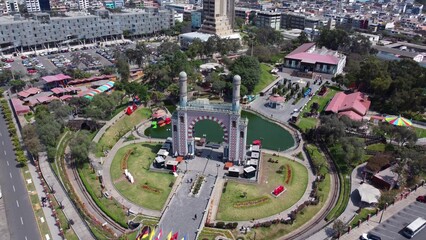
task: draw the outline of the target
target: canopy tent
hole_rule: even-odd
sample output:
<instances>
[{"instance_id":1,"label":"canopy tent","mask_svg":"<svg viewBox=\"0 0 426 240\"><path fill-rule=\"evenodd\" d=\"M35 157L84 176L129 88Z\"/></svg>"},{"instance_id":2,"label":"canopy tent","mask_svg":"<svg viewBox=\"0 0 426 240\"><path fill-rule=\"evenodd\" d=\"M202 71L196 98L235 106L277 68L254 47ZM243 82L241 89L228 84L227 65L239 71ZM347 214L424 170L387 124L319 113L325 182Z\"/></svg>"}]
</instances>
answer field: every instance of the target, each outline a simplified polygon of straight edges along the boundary
<instances>
[{"instance_id":1,"label":"canopy tent","mask_svg":"<svg viewBox=\"0 0 426 240\"><path fill-rule=\"evenodd\" d=\"M105 84L85 94L87 95L83 96L89 99L92 99L94 95L104 92L105 92L113 88L115 83L114 81L110 81Z\"/></svg>"},{"instance_id":2,"label":"canopy tent","mask_svg":"<svg viewBox=\"0 0 426 240\"><path fill-rule=\"evenodd\" d=\"M269 97L269 101L273 103L281 103L285 102L285 98L279 95L279 94L275 94Z\"/></svg>"},{"instance_id":3,"label":"canopy tent","mask_svg":"<svg viewBox=\"0 0 426 240\"><path fill-rule=\"evenodd\" d=\"M387 122L393 125L398 126L411 126L412 124L411 120L409 120L403 117L399 116L387 116L385 119Z\"/></svg>"},{"instance_id":4,"label":"canopy tent","mask_svg":"<svg viewBox=\"0 0 426 240\"><path fill-rule=\"evenodd\" d=\"M363 184L362 183L358 189L357 189L359 194L361 198L361 201L369 204L376 203L378 203L379 199L381 195L380 190L366 183Z\"/></svg>"}]
</instances>

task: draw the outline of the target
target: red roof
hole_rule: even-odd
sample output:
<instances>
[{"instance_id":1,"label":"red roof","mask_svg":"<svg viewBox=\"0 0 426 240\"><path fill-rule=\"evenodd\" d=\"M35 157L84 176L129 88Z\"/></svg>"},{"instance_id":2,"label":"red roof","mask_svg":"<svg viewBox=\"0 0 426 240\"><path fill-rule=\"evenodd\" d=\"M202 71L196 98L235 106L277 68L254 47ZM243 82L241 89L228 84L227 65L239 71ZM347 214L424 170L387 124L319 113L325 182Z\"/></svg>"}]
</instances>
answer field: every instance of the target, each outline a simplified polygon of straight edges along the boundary
<instances>
[{"instance_id":1,"label":"red roof","mask_svg":"<svg viewBox=\"0 0 426 240\"><path fill-rule=\"evenodd\" d=\"M76 87L72 87L64 88L56 87L58 88L54 88L50 90L55 94L67 93L69 92L76 91L80 91L80 88Z\"/></svg>"},{"instance_id":2,"label":"red roof","mask_svg":"<svg viewBox=\"0 0 426 240\"><path fill-rule=\"evenodd\" d=\"M26 98L32 95L34 95L41 92L42 91L38 88L33 87L31 88L30 88L26 90L24 90L18 93L17 95L21 97Z\"/></svg>"},{"instance_id":3,"label":"red roof","mask_svg":"<svg viewBox=\"0 0 426 240\"><path fill-rule=\"evenodd\" d=\"M16 98L12 98L12 100L11 98L12 104L16 112L16 114L24 114L30 111L30 108L27 106L23 105L23 102L20 100Z\"/></svg>"},{"instance_id":4,"label":"red roof","mask_svg":"<svg viewBox=\"0 0 426 240\"><path fill-rule=\"evenodd\" d=\"M37 100L40 103L48 103L59 98L52 96L40 96L42 97L38 97Z\"/></svg>"},{"instance_id":5,"label":"red roof","mask_svg":"<svg viewBox=\"0 0 426 240\"><path fill-rule=\"evenodd\" d=\"M336 57L332 55L324 55L316 53L302 52L303 53L290 54L286 56L286 58L298 60L301 60L302 62L314 64L318 62L318 63L322 63L335 65L339 63L339 59Z\"/></svg>"},{"instance_id":6,"label":"red roof","mask_svg":"<svg viewBox=\"0 0 426 240\"><path fill-rule=\"evenodd\" d=\"M102 75L100 76L96 76L88 78L82 79L76 79L69 82L67 83L70 84L77 84L89 82L101 80L111 79L112 78L116 76L114 75Z\"/></svg>"},{"instance_id":7,"label":"red roof","mask_svg":"<svg viewBox=\"0 0 426 240\"><path fill-rule=\"evenodd\" d=\"M47 83L55 82L60 81L72 79L70 76L62 74L56 74L58 75L46 76L41 78Z\"/></svg>"},{"instance_id":8,"label":"red roof","mask_svg":"<svg viewBox=\"0 0 426 240\"><path fill-rule=\"evenodd\" d=\"M326 107L325 111L337 113L347 116L354 120L361 120L362 118L367 112L371 104L371 103L368 99L364 94L360 92L352 93L347 95L342 92L338 92Z\"/></svg>"},{"instance_id":9,"label":"red roof","mask_svg":"<svg viewBox=\"0 0 426 240\"><path fill-rule=\"evenodd\" d=\"M294 50L290 53L289 52L288 56L299 53L303 53L305 52L314 46L315 46L315 43L311 42L313 43L307 43L303 44Z\"/></svg>"},{"instance_id":10,"label":"red roof","mask_svg":"<svg viewBox=\"0 0 426 240\"><path fill-rule=\"evenodd\" d=\"M70 95L64 95L60 97L59 98L59 99L65 101L63 100L67 100L74 97Z\"/></svg>"}]
</instances>

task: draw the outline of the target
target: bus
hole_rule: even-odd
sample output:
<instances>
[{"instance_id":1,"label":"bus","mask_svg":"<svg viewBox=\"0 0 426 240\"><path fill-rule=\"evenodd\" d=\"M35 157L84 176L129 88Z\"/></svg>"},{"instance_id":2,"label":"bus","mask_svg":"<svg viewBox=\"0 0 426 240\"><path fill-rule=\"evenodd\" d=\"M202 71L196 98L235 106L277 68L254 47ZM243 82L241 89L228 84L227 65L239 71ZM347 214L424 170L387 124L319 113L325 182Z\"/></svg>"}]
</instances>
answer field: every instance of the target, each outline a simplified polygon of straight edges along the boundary
<instances>
[{"instance_id":1,"label":"bus","mask_svg":"<svg viewBox=\"0 0 426 240\"><path fill-rule=\"evenodd\" d=\"M406 227L405 227L403 232L406 237L411 238L413 237L424 228L426 227L426 220L422 218L419 217L411 223Z\"/></svg>"}]
</instances>

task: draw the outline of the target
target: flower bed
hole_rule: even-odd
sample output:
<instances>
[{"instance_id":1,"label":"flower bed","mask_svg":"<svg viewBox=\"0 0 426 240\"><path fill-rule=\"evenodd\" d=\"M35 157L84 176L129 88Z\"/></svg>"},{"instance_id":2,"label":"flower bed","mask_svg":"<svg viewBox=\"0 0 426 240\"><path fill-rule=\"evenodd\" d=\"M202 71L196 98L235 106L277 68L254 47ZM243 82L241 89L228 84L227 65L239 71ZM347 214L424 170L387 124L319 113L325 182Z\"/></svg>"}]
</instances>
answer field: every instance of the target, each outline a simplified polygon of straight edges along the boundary
<instances>
[{"instance_id":1,"label":"flower bed","mask_svg":"<svg viewBox=\"0 0 426 240\"><path fill-rule=\"evenodd\" d=\"M271 200L270 199L270 198L265 196L263 197L262 197L254 199L247 201L238 202L233 205L236 208L244 208L248 207L257 206L265 203Z\"/></svg>"},{"instance_id":2,"label":"flower bed","mask_svg":"<svg viewBox=\"0 0 426 240\"><path fill-rule=\"evenodd\" d=\"M127 163L127 161L129 157L133 151L133 149L129 149L126 153L122 160L121 161L121 166L122 170L126 169L128 168Z\"/></svg>"},{"instance_id":3,"label":"flower bed","mask_svg":"<svg viewBox=\"0 0 426 240\"><path fill-rule=\"evenodd\" d=\"M204 176L199 176L195 182L191 192L192 192L193 195L197 195L199 192L204 181Z\"/></svg>"},{"instance_id":4,"label":"flower bed","mask_svg":"<svg viewBox=\"0 0 426 240\"><path fill-rule=\"evenodd\" d=\"M291 167L289 164L286 165L287 171L286 177L285 184L289 184L291 180L292 176L292 172Z\"/></svg>"},{"instance_id":5,"label":"flower bed","mask_svg":"<svg viewBox=\"0 0 426 240\"><path fill-rule=\"evenodd\" d=\"M162 192L162 190L154 187L149 186L145 184L145 185L142 186L142 189L148 192L154 193L158 194Z\"/></svg>"}]
</instances>

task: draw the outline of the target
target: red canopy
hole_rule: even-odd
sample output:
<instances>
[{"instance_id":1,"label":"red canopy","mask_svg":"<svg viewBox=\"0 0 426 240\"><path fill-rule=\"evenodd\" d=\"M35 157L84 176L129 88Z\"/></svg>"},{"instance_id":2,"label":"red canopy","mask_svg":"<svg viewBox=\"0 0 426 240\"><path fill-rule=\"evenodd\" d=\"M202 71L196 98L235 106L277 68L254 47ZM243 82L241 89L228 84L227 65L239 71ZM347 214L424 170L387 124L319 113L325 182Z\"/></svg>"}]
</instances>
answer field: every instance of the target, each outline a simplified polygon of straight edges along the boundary
<instances>
[{"instance_id":1,"label":"red canopy","mask_svg":"<svg viewBox=\"0 0 426 240\"><path fill-rule=\"evenodd\" d=\"M252 144L255 145L261 145L261 141L259 140L254 140Z\"/></svg>"}]
</instances>

